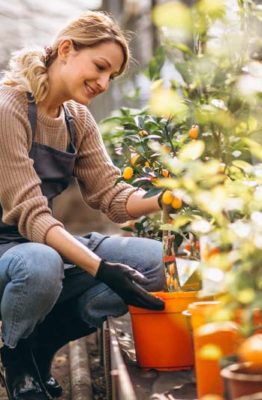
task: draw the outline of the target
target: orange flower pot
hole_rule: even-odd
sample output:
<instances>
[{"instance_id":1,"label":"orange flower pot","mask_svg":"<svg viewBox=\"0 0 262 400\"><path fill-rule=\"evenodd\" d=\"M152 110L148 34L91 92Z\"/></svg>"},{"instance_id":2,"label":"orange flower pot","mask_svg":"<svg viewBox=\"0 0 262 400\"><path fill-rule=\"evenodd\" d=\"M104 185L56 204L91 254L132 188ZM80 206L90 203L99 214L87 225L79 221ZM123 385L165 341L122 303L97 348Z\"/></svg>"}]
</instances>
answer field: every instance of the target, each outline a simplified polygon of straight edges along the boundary
<instances>
[{"instance_id":1,"label":"orange flower pot","mask_svg":"<svg viewBox=\"0 0 262 400\"><path fill-rule=\"evenodd\" d=\"M197 292L158 292L153 294L161 298L165 301L165 310L161 311L154 311L130 306L129 311L131 315L132 326L137 360L139 366L146 368L154 368L160 370L190 369L194 364L194 360L193 345L189 327L186 318L182 313L187 307L191 303L197 299Z\"/></svg>"},{"instance_id":2,"label":"orange flower pot","mask_svg":"<svg viewBox=\"0 0 262 400\"><path fill-rule=\"evenodd\" d=\"M189 304L185 313L190 317L190 320L193 331L200 327L201 326L209 322L212 317L213 317L215 312L219 309L220 301L206 300L204 301L199 301Z\"/></svg>"},{"instance_id":3,"label":"orange flower pot","mask_svg":"<svg viewBox=\"0 0 262 400\"><path fill-rule=\"evenodd\" d=\"M228 321L229 322L219 322L206 324L196 329L194 334L195 363L197 386L198 399L199 397L211 394L223 396L224 392L224 387L223 380L220 374L220 360L222 357L231 355L236 353L237 348L242 340L242 336L240 334L238 325L236 323Z\"/></svg>"}]
</instances>

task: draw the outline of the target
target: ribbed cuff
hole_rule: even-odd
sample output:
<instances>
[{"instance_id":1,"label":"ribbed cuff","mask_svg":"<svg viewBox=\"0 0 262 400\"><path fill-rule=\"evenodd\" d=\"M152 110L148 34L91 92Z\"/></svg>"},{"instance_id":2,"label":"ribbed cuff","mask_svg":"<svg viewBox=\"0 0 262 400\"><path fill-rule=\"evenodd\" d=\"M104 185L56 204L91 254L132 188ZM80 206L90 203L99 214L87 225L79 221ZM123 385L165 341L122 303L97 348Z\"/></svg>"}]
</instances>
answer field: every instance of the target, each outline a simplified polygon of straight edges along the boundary
<instances>
[{"instance_id":1,"label":"ribbed cuff","mask_svg":"<svg viewBox=\"0 0 262 400\"><path fill-rule=\"evenodd\" d=\"M128 199L134 192L138 190L138 189L133 187L127 188L125 187L122 191L117 194L117 199L116 197L113 201L114 203L109 212L108 217L117 223L122 223L127 221L128 220L136 219L136 218L130 215L127 211L126 206Z\"/></svg>"},{"instance_id":2,"label":"ribbed cuff","mask_svg":"<svg viewBox=\"0 0 262 400\"><path fill-rule=\"evenodd\" d=\"M64 227L64 225L49 214L44 214L46 215L41 215L35 222L32 229L31 236L30 240L34 242L41 243L45 243L46 236L48 232L52 227L57 226Z\"/></svg>"}]
</instances>

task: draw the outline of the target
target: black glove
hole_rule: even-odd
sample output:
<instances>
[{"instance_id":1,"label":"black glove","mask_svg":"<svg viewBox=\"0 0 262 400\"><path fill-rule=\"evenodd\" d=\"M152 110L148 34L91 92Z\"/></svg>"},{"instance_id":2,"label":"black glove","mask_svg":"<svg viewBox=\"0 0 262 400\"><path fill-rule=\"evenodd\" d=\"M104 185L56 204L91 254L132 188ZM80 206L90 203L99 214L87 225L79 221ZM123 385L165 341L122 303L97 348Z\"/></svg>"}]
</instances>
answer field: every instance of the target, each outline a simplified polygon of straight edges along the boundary
<instances>
[{"instance_id":1,"label":"black glove","mask_svg":"<svg viewBox=\"0 0 262 400\"><path fill-rule=\"evenodd\" d=\"M124 300L126 304L148 309L157 310L162 310L166 307L164 301L157 297L153 296L140 286L138 284L144 284L148 282L147 278L139 272L132 268L126 265L118 263L113 263L101 260L97 273L95 277L107 285Z\"/></svg>"}]
</instances>

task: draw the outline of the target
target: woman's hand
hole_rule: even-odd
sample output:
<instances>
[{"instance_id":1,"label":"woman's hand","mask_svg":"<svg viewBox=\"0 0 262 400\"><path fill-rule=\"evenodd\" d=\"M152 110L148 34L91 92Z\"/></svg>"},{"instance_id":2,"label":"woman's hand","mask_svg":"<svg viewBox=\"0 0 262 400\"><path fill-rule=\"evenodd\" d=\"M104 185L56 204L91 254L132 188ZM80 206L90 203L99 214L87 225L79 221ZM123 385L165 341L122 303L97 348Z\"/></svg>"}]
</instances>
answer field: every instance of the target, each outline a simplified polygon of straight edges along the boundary
<instances>
[{"instance_id":1,"label":"woman's hand","mask_svg":"<svg viewBox=\"0 0 262 400\"><path fill-rule=\"evenodd\" d=\"M106 284L124 300L126 304L153 310L163 310L166 304L159 298L153 296L140 286L139 284L147 283L147 278L139 272L129 266L119 263L113 263L102 260L97 271L95 278L98 279Z\"/></svg>"}]
</instances>

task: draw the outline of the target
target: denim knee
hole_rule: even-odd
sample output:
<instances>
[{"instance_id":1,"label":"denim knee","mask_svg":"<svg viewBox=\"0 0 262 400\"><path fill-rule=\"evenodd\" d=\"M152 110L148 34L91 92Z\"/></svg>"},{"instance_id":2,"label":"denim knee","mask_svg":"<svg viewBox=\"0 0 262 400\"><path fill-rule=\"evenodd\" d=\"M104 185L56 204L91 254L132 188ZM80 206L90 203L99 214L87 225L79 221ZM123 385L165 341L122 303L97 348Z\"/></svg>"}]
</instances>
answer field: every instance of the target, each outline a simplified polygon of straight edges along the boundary
<instances>
[{"instance_id":1,"label":"denim knee","mask_svg":"<svg viewBox=\"0 0 262 400\"><path fill-rule=\"evenodd\" d=\"M163 289L165 284L165 276L163 258L163 250L162 243L158 241L150 239L144 239L145 249L144 253L141 256L139 261L143 267L142 270L138 268L148 279L148 284L145 285L145 288L149 291L159 291Z\"/></svg>"},{"instance_id":2,"label":"denim knee","mask_svg":"<svg viewBox=\"0 0 262 400\"><path fill-rule=\"evenodd\" d=\"M143 273L148 279L148 283L144 287L150 291L157 291L163 289L165 281L163 259L163 252L162 243L158 241L146 238L125 237L109 237L102 241L100 245L95 250L96 254L106 260L113 262L120 262L128 265Z\"/></svg>"},{"instance_id":3,"label":"denim knee","mask_svg":"<svg viewBox=\"0 0 262 400\"><path fill-rule=\"evenodd\" d=\"M11 249L2 257L1 261L4 261L6 256L10 261L7 271L8 278L15 283L21 283L26 281L26 285L24 289L32 298L36 298L37 301L53 302L59 295L62 289L62 280L64 276L64 267L63 260L57 252L49 246L37 243L27 243L20 247L19 245Z\"/></svg>"},{"instance_id":4,"label":"denim knee","mask_svg":"<svg viewBox=\"0 0 262 400\"><path fill-rule=\"evenodd\" d=\"M128 311L128 307L124 302L118 295L105 285L101 283L89 289L83 294L82 294L78 300L78 310L79 314L83 320L91 326L97 327L101 327L103 322L109 316L117 317L123 315Z\"/></svg>"},{"instance_id":5,"label":"denim knee","mask_svg":"<svg viewBox=\"0 0 262 400\"><path fill-rule=\"evenodd\" d=\"M63 261L57 252L51 248L45 245L33 243L25 243L17 246L7 251L0 259L0 278L3 289L1 297L2 336L6 345L13 348L21 338L27 338L33 331L37 323L41 322L54 306L62 289L63 269Z\"/></svg>"}]
</instances>

